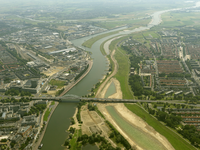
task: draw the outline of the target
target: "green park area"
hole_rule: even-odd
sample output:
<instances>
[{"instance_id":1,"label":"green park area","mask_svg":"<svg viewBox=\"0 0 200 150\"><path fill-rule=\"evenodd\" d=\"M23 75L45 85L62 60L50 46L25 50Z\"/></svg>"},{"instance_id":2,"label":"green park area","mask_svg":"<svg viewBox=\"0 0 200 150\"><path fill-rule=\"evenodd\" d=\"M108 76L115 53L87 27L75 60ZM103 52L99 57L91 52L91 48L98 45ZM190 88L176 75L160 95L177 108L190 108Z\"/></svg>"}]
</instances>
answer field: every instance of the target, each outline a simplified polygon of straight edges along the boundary
<instances>
[{"instance_id":1,"label":"green park area","mask_svg":"<svg viewBox=\"0 0 200 150\"><path fill-rule=\"evenodd\" d=\"M59 89L63 87L64 86L66 82L64 81L52 79L50 82L51 85L53 86L57 86L58 89L59 87Z\"/></svg>"},{"instance_id":2,"label":"green park area","mask_svg":"<svg viewBox=\"0 0 200 150\"><path fill-rule=\"evenodd\" d=\"M52 110L48 108L45 113L43 121L47 121L48 119L48 117L51 111Z\"/></svg>"},{"instance_id":3,"label":"green park area","mask_svg":"<svg viewBox=\"0 0 200 150\"><path fill-rule=\"evenodd\" d=\"M175 132L177 131L171 130L165 126L146 112L141 108L138 105L134 104L125 104L125 105L127 108L138 116L140 117L151 126L158 132L166 138L171 144L175 149L180 150L191 150L195 149L193 146L188 143Z\"/></svg>"},{"instance_id":4,"label":"green park area","mask_svg":"<svg viewBox=\"0 0 200 150\"><path fill-rule=\"evenodd\" d=\"M52 108L48 108L45 113L43 121L47 121L50 114L52 110ZM55 101L52 101L50 106L55 105Z\"/></svg>"}]
</instances>

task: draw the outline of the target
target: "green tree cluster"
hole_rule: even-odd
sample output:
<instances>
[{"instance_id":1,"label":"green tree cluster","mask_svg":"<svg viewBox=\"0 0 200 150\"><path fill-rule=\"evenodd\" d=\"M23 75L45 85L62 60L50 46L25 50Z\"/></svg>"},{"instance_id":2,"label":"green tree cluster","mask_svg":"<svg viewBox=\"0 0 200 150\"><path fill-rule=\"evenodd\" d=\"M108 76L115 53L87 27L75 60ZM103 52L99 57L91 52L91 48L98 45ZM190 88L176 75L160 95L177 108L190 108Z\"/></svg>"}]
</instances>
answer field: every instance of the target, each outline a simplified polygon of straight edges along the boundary
<instances>
[{"instance_id":1,"label":"green tree cluster","mask_svg":"<svg viewBox=\"0 0 200 150\"><path fill-rule=\"evenodd\" d=\"M96 106L91 105L93 104L88 103L88 110L91 111L95 111Z\"/></svg>"},{"instance_id":2,"label":"green tree cluster","mask_svg":"<svg viewBox=\"0 0 200 150\"><path fill-rule=\"evenodd\" d=\"M141 78L139 75L130 75L129 79L129 83L131 87L132 91L133 91L135 96L139 96L142 95L143 92L143 88Z\"/></svg>"},{"instance_id":3,"label":"green tree cluster","mask_svg":"<svg viewBox=\"0 0 200 150\"><path fill-rule=\"evenodd\" d=\"M85 69L80 72L75 78L75 80L76 80L82 76L88 68L89 66L88 64Z\"/></svg>"},{"instance_id":4,"label":"green tree cluster","mask_svg":"<svg viewBox=\"0 0 200 150\"><path fill-rule=\"evenodd\" d=\"M84 104L85 106L85 102L79 102L78 107L77 105L78 111L76 115L76 117L79 123L82 123L80 114L81 110L81 108Z\"/></svg>"},{"instance_id":5,"label":"green tree cluster","mask_svg":"<svg viewBox=\"0 0 200 150\"><path fill-rule=\"evenodd\" d=\"M160 121L162 121L166 123L166 125L172 128L174 128L178 126L182 120L183 119L179 116L176 116L172 114L169 114L163 111L157 111L156 114L157 119Z\"/></svg>"},{"instance_id":6,"label":"green tree cluster","mask_svg":"<svg viewBox=\"0 0 200 150\"><path fill-rule=\"evenodd\" d=\"M125 138L118 132L110 122L106 121L106 122L111 129L112 131L110 134L109 138L115 138L113 139L117 142L115 143L121 143L127 150L131 150L131 146Z\"/></svg>"},{"instance_id":7,"label":"green tree cluster","mask_svg":"<svg viewBox=\"0 0 200 150\"><path fill-rule=\"evenodd\" d=\"M99 143L100 143L99 149L102 150L120 150L120 149L119 147L115 148L113 148L109 142L104 138L106 137L103 137L98 134L99 135L93 134L90 136L89 136L85 134L83 135L79 137L78 136L77 142L81 142L83 144L81 145L86 145L88 143L92 144Z\"/></svg>"},{"instance_id":8,"label":"green tree cluster","mask_svg":"<svg viewBox=\"0 0 200 150\"><path fill-rule=\"evenodd\" d=\"M29 112L24 114L24 116L26 116L30 115L35 114L39 115L40 111L42 114L43 112L46 108L47 107L46 104L40 104L32 106Z\"/></svg>"},{"instance_id":9,"label":"green tree cluster","mask_svg":"<svg viewBox=\"0 0 200 150\"><path fill-rule=\"evenodd\" d=\"M5 95L18 96L18 95L23 96L31 96L31 93L27 91L20 90L14 89L8 89L5 93Z\"/></svg>"},{"instance_id":10,"label":"green tree cluster","mask_svg":"<svg viewBox=\"0 0 200 150\"><path fill-rule=\"evenodd\" d=\"M197 130L195 126L191 125L192 126L188 125L185 125L183 128L178 130L178 134L179 132L182 136L183 135L184 138L188 139L191 143L193 145L197 147L199 147L200 143L200 132L198 131Z\"/></svg>"}]
</instances>

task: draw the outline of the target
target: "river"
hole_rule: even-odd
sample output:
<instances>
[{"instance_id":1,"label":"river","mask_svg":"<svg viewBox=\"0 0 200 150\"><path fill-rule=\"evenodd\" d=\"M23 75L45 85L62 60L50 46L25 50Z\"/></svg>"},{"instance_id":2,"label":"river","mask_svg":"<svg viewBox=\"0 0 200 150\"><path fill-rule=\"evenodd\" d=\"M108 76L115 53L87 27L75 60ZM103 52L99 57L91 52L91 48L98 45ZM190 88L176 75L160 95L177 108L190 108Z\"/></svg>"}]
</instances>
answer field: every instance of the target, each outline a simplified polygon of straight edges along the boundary
<instances>
[{"instance_id":1,"label":"river","mask_svg":"<svg viewBox=\"0 0 200 150\"><path fill-rule=\"evenodd\" d=\"M156 25L160 24L161 20L161 14L169 11L182 10L180 9L170 9L172 10L168 10L156 12L152 15L152 21L145 27L140 27L133 30L125 31L106 37L95 42L91 48L92 49L88 48L82 47L88 51L92 52L91 58L93 58L93 66L91 70L86 77L82 80L67 93L67 94L71 94L81 96L85 95L89 93L92 87L103 78L103 77L108 71L108 63L106 58L101 53L100 49L100 45L105 41L116 36L124 35L136 32L147 30L151 28ZM42 149L43 150L63 150L64 148L60 146L63 144L68 134L64 131L67 130L70 124L70 119L68 118L72 117L75 111L76 104L68 103L60 103L57 107L52 116L50 120L43 139L42 142L44 145ZM124 28L120 28L113 30L94 35L71 41L75 46L81 47L82 43L87 40L95 36L119 30L126 29L126 27L122 27ZM197 5L191 8L200 7L199 3L197 3ZM94 146L93 148L90 150L94 150Z\"/></svg>"}]
</instances>

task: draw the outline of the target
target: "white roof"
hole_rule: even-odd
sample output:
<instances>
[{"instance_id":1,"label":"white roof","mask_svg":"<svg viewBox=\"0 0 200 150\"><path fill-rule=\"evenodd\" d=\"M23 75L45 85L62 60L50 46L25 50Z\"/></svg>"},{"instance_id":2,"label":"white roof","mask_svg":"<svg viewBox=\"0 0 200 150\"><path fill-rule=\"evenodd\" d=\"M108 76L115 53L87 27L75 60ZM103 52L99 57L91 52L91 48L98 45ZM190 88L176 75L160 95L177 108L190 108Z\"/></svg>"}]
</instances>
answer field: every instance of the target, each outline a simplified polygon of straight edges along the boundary
<instances>
[{"instance_id":1,"label":"white roof","mask_svg":"<svg viewBox=\"0 0 200 150\"><path fill-rule=\"evenodd\" d=\"M51 52L48 54L54 54L62 52L66 52L75 51L77 49L75 48L67 48L69 49L65 49Z\"/></svg>"},{"instance_id":2,"label":"white roof","mask_svg":"<svg viewBox=\"0 0 200 150\"><path fill-rule=\"evenodd\" d=\"M8 139L9 136L0 136L0 141L3 139Z\"/></svg>"}]
</instances>

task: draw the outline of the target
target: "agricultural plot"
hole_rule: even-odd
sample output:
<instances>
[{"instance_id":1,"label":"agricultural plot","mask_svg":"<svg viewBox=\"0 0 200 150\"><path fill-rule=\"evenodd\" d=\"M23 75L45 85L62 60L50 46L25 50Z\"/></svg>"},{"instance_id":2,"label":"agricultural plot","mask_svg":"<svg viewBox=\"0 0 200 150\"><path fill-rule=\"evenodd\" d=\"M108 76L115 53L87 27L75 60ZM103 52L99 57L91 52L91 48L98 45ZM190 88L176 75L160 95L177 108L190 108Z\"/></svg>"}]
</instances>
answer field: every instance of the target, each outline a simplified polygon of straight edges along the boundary
<instances>
[{"instance_id":1,"label":"agricultural plot","mask_svg":"<svg viewBox=\"0 0 200 150\"><path fill-rule=\"evenodd\" d=\"M195 25L200 24L199 19L199 14L196 12L192 12L188 13L184 12L179 13L173 12L168 12L170 13L166 13L162 15L162 17L163 23L162 21L161 26L168 27L177 27L184 26Z\"/></svg>"}]
</instances>

